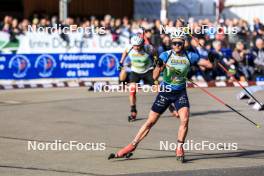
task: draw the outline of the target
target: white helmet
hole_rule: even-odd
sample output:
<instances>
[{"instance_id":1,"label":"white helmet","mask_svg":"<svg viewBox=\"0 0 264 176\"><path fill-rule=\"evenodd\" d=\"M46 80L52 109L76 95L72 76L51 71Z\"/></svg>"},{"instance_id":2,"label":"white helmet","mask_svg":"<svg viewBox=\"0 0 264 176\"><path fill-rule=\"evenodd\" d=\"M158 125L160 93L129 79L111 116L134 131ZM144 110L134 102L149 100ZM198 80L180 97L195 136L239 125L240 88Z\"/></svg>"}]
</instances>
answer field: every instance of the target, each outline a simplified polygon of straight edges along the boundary
<instances>
[{"instance_id":1,"label":"white helmet","mask_svg":"<svg viewBox=\"0 0 264 176\"><path fill-rule=\"evenodd\" d=\"M144 39L138 35L136 35L132 37L130 41L132 45L142 45L144 41Z\"/></svg>"},{"instance_id":2,"label":"white helmet","mask_svg":"<svg viewBox=\"0 0 264 176\"><path fill-rule=\"evenodd\" d=\"M171 40L175 39L179 39L186 40L186 36L184 31L180 30L176 29L178 30L173 31L170 35Z\"/></svg>"}]
</instances>

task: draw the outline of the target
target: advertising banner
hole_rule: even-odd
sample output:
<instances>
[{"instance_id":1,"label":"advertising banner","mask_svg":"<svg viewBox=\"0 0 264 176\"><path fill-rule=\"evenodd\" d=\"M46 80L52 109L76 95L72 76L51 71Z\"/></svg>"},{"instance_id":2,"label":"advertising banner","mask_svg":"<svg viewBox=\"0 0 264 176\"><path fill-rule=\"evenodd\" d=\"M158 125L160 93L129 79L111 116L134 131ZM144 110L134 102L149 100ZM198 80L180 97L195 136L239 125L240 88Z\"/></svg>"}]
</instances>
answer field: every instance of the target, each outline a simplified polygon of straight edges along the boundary
<instances>
[{"instance_id":1,"label":"advertising banner","mask_svg":"<svg viewBox=\"0 0 264 176\"><path fill-rule=\"evenodd\" d=\"M25 80L29 79L52 78L97 78L118 77L118 66L121 55L120 53L75 53L73 54L0 54L0 80Z\"/></svg>"},{"instance_id":2,"label":"advertising banner","mask_svg":"<svg viewBox=\"0 0 264 176\"><path fill-rule=\"evenodd\" d=\"M114 40L112 34L100 35L95 34L91 36L86 35L80 32L72 32L68 34L51 33L43 32L28 32L24 35L19 36L19 46L16 53L19 54L23 54L46 53L91 53L89 52L96 53L118 53L123 52L124 48L129 44L129 40L127 37L119 36L119 38Z\"/></svg>"}]
</instances>

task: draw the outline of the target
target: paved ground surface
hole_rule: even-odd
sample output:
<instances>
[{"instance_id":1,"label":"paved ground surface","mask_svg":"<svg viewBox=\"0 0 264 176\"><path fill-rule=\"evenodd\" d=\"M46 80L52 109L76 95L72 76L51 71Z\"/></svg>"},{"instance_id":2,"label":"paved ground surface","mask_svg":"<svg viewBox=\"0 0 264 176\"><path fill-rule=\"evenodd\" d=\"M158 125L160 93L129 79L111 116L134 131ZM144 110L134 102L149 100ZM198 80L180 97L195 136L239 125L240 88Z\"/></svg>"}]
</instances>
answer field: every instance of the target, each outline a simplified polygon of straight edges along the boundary
<instances>
[{"instance_id":1,"label":"paved ground surface","mask_svg":"<svg viewBox=\"0 0 264 176\"><path fill-rule=\"evenodd\" d=\"M127 94L115 93L99 93L87 92L85 88L72 88L60 89L37 89L1 91L0 95L0 175L17 176L41 175L45 176L100 175L116 175L120 174L131 175L198 175L251 175L264 175L264 127L259 130L223 106L214 101L198 89L188 89L192 108L188 140L192 140L196 143L203 141L208 141L214 143L238 143L238 150L220 151L211 151L207 149L202 151L188 151L186 155L187 163L181 164L176 162L174 151L160 151L160 141L167 141L175 144L178 125L180 123L167 112L160 119L147 138L139 146L133 157L128 160L122 159L109 161L106 159L109 153L116 151L121 147L129 143L145 119L156 94L140 93L138 101L139 118L144 119L128 124L127 119L128 105ZM82 143L101 142L106 144L106 149L102 151L27 151L28 141L34 141L47 143L55 140L70 141L77 141ZM240 92L239 88L212 88L208 90L214 93L251 119L264 126L264 113L253 110L243 101L236 100L236 94ZM264 100L264 92L256 94L260 99Z\"/></svg>"}]
</instances>

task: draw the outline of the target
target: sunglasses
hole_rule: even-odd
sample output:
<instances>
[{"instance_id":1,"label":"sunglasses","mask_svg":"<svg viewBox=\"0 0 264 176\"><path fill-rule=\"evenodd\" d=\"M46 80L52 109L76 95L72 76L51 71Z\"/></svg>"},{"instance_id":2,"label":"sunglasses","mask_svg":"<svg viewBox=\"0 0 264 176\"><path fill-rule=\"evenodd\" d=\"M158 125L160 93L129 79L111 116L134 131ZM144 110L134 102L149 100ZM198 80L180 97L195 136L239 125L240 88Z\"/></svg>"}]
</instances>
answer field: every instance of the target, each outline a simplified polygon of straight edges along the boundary
<instances>
[{"instance_id":1,"label":"sunglasses","mask_svg":"<svg viewBox=\"0 0 264 176\"><path fill-rule=\"evenodd\" d=\"M183 46L184 44L184 42L179 42L181 41L177 42L172 42L172 45L177 46Z\"/></svg>"}]
</instances>

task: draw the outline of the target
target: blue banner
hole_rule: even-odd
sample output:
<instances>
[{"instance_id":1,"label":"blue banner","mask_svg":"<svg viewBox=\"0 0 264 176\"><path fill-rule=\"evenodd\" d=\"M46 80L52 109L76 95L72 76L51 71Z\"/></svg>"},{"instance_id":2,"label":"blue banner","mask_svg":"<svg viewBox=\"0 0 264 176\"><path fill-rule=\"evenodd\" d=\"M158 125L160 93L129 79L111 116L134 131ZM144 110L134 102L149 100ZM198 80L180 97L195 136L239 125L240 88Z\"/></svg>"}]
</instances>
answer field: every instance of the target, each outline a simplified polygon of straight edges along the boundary
<instances>
[{"instance_id":1,"label":"blue banner","mask_svg":"<svg viewBox=\"0 0 264 176\"><path fill-rule=\"evenodd\" d=\"M0 54L0 79L4 79L25 80L29 79L52 78L99 78L114 77L118 77L118 69L119 60L121 57L120 53L83 53L79 54Z\"/></svg>"}]
</instances>

